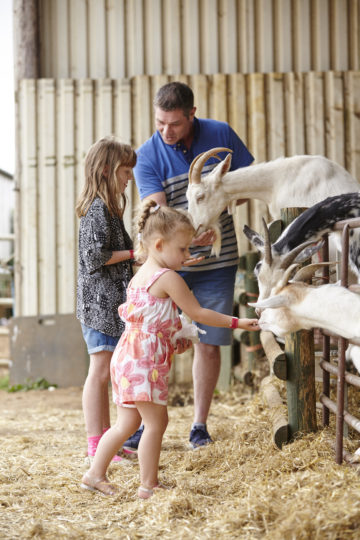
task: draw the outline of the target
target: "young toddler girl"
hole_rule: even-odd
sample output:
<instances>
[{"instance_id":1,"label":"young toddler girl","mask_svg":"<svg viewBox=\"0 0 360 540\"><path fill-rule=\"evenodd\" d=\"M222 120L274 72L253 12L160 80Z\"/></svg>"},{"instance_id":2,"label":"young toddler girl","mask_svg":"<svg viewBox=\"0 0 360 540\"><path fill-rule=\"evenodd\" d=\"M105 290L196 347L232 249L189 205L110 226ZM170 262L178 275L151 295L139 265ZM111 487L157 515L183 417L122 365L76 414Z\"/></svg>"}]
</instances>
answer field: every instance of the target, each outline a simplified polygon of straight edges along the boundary
<instances>
[{"instance_id":1,"label":"young toddler girl","mask_svg":"<svg viewBox=\"0 0 360 540\"><path fill-rule=\"evenodd\" d=\"M106 473L110 461L129 436L137 430L141 422L145 425L138 449L141 481L137 497L144 499L151 497L155 489L163 488L158 479L158 467L162 440L168 421L167 409L168 377L173 354L182 352L192 344L187 340L179 340L174 343L173 337L181 327L178 307L193 320L211 326L259 330L257 319L240 319L201 307L181 276L177 272L189 258L189 247L195 231L187 214L170 207L157 205L154 201L148 200L143 203L138 223L139 244L136 253L137 260L144 263L132 279L127 290L127 301L119 307L120 315L127 325L113 354L110 367L114 402L117 406L117 420L115 425L102 436L90 469L83 476L81 487L106 495L115 495L119 489L108 481Z\"/></svg>"}]
</instances>

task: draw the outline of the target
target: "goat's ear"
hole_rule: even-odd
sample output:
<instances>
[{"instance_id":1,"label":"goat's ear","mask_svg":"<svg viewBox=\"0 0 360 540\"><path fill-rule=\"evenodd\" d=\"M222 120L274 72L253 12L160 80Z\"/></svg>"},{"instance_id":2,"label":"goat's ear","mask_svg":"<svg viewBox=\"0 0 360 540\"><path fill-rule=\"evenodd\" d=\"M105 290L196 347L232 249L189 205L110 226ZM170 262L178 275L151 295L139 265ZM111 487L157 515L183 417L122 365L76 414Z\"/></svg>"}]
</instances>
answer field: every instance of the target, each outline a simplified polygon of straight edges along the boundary
<instances>
[{"instance_id":1,"label":"goat's ear","mask_svg":"<svg viewBox=\"0 0 360 540\"><path fill-rule=\"evenodd\" d=\"M225 159L218 164L213 170L212 172L215 176L215 185L221 184L222 178L229 171L231 164L231 154L228 154Z\"/></svg>"},{"instance_id":2,"label":"goat's ear","mask_svg":"<svg viewBox=\"0 0 360 540\"><path fill-rule=\"evenodd\" d=\"M316 253L323 247L324 242L322 241L315 245L307 247L302 251L299 253L295 259L295 262L300 263L301 263L313 256Z\"/></svg>"},{"instance_id":3,"label":"goat's ear","mask_svg":"<svg viewBox=\"0 0 360 540\"><path fill-rule=\"evenodd\" d=\"M243 230L244 234L255 248L262 253L264 253L264 240L262 236L252 229L246 225L244 225Z\"/></svg>"},{"instance_id":4,"label":"goat's ear","mask_svg":"<svg viewBox=\"0 0 360 540\"><path fill-rule=\"evenodd\" d=\"M255 303L248 303L248 306L252 306L251 307L264 309L269 308L277 308L284 307L288 306L288 300L285 296L281 295L277 295L259 301Z\"/></svg>"}]
</instances>

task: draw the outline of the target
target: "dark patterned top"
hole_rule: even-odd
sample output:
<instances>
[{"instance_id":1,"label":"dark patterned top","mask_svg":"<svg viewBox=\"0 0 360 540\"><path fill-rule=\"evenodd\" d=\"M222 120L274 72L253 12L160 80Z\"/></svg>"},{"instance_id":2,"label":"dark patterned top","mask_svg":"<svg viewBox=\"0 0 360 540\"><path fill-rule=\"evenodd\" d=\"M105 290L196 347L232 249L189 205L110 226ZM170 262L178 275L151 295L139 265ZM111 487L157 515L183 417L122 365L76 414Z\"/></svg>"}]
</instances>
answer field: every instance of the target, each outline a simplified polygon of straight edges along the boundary
<instances>
[{"instance_id":1,"label":"dark patterned top","mask_svg":"<svg viewBox=\"0 0 360 540\"><path fill-rule=\"evenodd\" d=\"M122 334L125 325L118 315L118 306L126 301L126 290L132 275L132 270L130 260L108 265L104 265L112 256L113 251L118 251L132 249L133 244L126 230L122 219L117 216L111 216L105 204L100 198L95 198L86 215L80 218L79 243L79 262L77 292L77 306L76 315L80 322L94 329L111 336L118 337Z\"/></svg>"}]
</instances>

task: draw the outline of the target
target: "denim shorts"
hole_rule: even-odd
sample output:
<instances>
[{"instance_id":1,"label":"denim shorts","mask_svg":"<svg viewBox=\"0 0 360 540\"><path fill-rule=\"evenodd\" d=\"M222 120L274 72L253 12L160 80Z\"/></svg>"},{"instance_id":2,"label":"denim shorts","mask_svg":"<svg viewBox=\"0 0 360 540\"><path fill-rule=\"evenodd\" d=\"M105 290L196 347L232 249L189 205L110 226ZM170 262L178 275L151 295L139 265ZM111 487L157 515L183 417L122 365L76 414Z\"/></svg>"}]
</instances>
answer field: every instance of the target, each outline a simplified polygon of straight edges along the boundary
<instances>
[{"instance_id":1,"label":"denim shorts","mask_svg":"<svg viewBox=\"0 0 360 540\"><path fill-rule=\"evenodd\" d=\"M97 353L101 351L108 351L112 352L114 351L119 340L119 337L115 337L107 335L101 332L91 328L81 323L81 326L84 339L87 346L88 354L93 354Z\"/></svg>"},{"instance_id":2,"label":"denim shorts","mask_svg":"<svg viewBox=\"0 0 360 540\"><path fill-rule=\"evenodd\" d=\"M237 266L230 266L214 270L194 272L180 272L181 277L182 276L202 307L214 310L224 314L233 315L234 292L235 280ZM199 334L200 342L212 345L230 345L232 342L232 331L231 329L208 326L196 323L198 327L206 331L206 334Z\"/></svg>"}]
</instances>

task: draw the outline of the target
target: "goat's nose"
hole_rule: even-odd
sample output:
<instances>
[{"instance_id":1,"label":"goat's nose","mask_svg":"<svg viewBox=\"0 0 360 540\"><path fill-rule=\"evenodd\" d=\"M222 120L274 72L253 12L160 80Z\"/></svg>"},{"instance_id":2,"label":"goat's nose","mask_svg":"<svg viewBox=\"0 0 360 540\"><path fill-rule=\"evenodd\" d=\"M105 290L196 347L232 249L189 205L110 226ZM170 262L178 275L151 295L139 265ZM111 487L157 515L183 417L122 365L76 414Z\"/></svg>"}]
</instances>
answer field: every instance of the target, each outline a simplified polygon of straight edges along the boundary
<instances>
[{"instance_id":1,"label":"goat's nose","mask_svg":"<svg viewBox=\"0 0 360 540\"><path fill-rule=\"evenodd\" d=\"M258 317L260 318L262 311L262 309L260 308L255 308L255 312Z\"/></svg>"}]
</instances>

